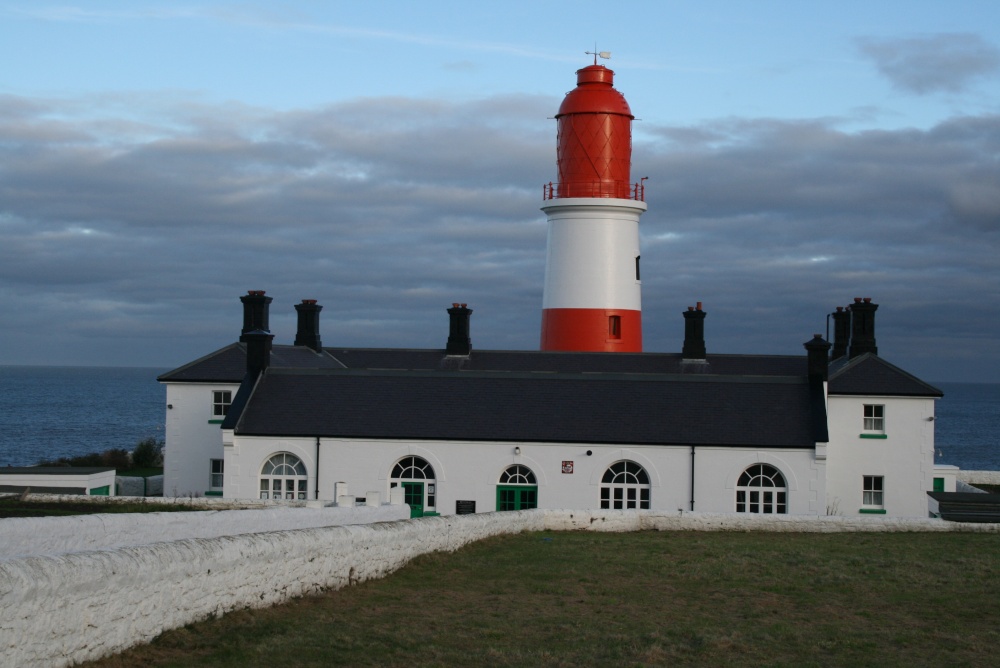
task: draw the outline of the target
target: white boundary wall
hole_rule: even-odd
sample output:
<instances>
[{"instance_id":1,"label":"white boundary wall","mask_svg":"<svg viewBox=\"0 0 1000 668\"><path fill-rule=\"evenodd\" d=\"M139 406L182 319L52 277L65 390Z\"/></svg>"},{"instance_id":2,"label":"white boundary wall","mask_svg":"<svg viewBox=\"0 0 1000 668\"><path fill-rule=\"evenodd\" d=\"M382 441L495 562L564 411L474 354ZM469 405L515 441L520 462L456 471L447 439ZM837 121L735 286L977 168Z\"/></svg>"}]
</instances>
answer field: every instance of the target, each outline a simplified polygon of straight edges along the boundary
<instances>
[{"instance_id":1,"label":"white boundary wall","mask_svg":"<svg viewBox=\"0 0 1000 668\"><path fill-rule=\"evenodd\" d=\"M410 518L409 506L384 506L379 507L327 508L296 508L278 507L249 510L222 510L216 511L95 514L62 517L10 518L0 521L0 559L93 550L101 550L194 538L209 538L276 531L393 521Z\"/></svg>"},{"instance_id":2,"label":"white boundary wall","mask_svg":"<svg viewBox=\"0 0 1000 668\"><path fill-rule=\"evenodd\" d=\"M383 523L189 539L103 551L23 558L0 562L0 655L9 666L61 666L105 656L152 639L163 631L237 609L266 607L297 597L388 575L418 555L435 551L453 551L470 542L497 535L549 529L613 531L666 530L820 532L894 531L913 532L1000 532L1000 524L965 524L926 519L764 516L647 511L589 511L537 510L529 511L434 517Z\"/></svg>"},{"instance_id":3,"label":"white boundary wall","mask_svg":"<svg viewBox=\"0 0 1000 668\"><path fill-rule=\"evenodd\" d=\"M987 484L1000 485L1000 471L969 471L961 470L957 472L957 480L971 484Z\"/></svg>"}]
</instances>

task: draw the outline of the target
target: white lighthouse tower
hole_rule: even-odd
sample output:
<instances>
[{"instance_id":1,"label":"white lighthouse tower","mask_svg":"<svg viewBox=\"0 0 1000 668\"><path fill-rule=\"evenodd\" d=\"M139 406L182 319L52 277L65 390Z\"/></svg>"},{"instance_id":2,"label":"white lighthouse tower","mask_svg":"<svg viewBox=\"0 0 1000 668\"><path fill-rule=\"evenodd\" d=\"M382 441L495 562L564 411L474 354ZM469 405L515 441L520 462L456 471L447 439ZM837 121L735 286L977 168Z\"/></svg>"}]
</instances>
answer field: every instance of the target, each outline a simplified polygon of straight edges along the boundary
<instances>
[{"instance_id":1,"label":"white lighthouse tower","mask_svg":"<svg viewBox=\"0 0 1000 668\"><path fill-rule=\"evenodd\" d=\"M543 210L549 220L540 350L642 352L640 276L639 219L646 208L642 183L630 183L632 113L623 95L613 87L613 71L597 63L595 54L594 64L577 70L577 87L566 95L557 114L558 131L557 148L558 182L545 185Z\"/></svg>"}]
</instances>

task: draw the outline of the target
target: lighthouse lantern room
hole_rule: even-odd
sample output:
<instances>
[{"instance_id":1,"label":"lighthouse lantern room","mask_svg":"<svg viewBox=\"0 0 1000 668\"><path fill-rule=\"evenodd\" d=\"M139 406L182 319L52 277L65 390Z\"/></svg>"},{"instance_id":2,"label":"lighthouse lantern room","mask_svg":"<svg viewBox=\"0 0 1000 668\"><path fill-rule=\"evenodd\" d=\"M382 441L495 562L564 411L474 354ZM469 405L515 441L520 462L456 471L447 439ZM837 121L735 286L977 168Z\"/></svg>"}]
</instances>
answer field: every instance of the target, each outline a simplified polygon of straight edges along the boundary
<instances>
[{"instance_id":1,"label":"lighthouse lantern room","mask_svg":"<svg viewBox=\"0 0 1000 668\"><path fill-rule=\"evenodd\" d=\"M556 117L558 125L557 153L558 181L543 188L548 226L547 252L540 350L642 352L639 231L639 218L646 209L643 186L630 180L632 113L623 95L613 87L614 71L595 63L577 71L577 87L566 95Z\"/></svg>"}]
</instances>

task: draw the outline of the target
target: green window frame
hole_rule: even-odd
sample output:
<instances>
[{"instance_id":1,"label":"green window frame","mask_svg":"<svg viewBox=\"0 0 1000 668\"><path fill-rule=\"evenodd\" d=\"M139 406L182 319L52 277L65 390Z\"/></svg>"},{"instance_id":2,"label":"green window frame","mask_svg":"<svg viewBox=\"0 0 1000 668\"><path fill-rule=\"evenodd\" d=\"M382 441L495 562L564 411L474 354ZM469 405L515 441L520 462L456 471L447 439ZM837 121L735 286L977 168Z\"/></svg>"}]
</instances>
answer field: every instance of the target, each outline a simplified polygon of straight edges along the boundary
<instances>
[{"instance_id":1,"label":"green window frame","mask_svg":"<svg viewBox=\"0 0 1000 668\"><path fill-rule=\"evenodd\" d=\"M529 467L518 464L507 467L502 473L497 486L496 505L496 511L513 511L537 508L538 489L536 477Z\"/></svg>"},{"instance_id":2,"label":"green window frame","mask_svg":"<svg viewBox=\"0 0 1000 668\"><path fill-rule=\"evenodd\" d=\"M411 518L436 515L436 481L434 469L428 461L418 456L406 456L397 461L390 474L390 489L400 486L404 491L404 502L411 508Z\"/></svg>"}]
</instances>

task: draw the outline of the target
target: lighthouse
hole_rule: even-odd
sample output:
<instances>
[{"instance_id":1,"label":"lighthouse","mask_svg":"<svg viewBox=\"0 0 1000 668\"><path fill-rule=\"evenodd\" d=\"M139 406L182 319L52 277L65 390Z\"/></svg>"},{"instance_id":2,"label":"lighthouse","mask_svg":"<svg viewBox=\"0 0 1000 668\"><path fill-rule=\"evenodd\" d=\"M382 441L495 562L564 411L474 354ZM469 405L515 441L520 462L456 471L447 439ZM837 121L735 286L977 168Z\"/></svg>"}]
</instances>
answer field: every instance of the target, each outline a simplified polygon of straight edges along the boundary
<instances>
[{"instance_id":1,"label":"lighthouse","mask_svg":"<svg viewBox=\"0 0 1000 668\"><path fill-rule=\"evenodd\" d=\"M643 184L630 182L632 112L623 95L613 87L614 71L597 64L596 54L593 65L577 70L577 87L566 94L556 116L558 181L543 186L548 232L540 350L557 351L642 352L639 218L646 209Z\"/></svg>"}]
</instances>

